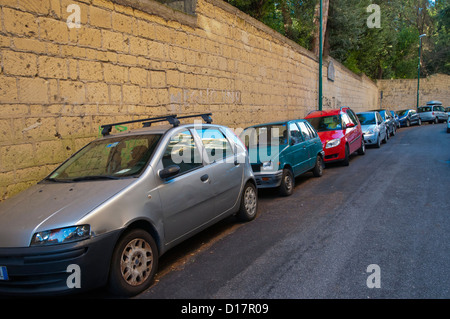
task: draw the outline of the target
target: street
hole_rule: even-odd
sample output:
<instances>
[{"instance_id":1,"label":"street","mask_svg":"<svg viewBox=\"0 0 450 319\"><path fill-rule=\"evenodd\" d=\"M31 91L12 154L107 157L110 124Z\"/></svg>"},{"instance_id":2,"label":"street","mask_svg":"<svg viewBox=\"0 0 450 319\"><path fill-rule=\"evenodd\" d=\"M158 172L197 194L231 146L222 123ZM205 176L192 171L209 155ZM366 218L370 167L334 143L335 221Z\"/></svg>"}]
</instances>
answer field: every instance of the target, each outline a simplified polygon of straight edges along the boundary
<instances>
[{"instance_id":1,"label":"street","mask_svg":"<svg viewBox=\"0 0 450 319\"><path fill-rule=\"evenodd\" d=\"M450 135L446 133L444 125L425 125L399 129L396 135L378 149L368 147L365 156L352 155L349 168L332 163L326 168L322 177L316 178L309 173L297 179L294 194L289 197L279 197L274 190L259 191L259 216L251 223L239 224L232 219L226 220L175 248L160 258L160 270L152 287L136 297L144 299L157 298L181 299L262 298L289 299L324 298L450 298L450 275L447 268L450 263L450 198L447 193L450 183ZM379 287L369 288L369 282L378 282ZM368 269L368 265L378 265L378 270Z\"/></svg>"}]
</instances>

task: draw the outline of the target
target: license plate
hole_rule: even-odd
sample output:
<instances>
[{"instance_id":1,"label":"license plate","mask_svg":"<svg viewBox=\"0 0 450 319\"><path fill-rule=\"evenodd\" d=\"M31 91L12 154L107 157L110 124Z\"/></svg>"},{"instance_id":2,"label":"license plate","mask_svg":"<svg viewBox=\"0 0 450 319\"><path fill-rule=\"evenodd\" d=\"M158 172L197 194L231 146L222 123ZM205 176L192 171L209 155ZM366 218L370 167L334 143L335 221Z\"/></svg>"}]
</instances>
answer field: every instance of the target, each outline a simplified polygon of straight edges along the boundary
<instances>
[{"instance_id":1,"label":"license plate","mask_svg":"<svg viewBox=\"0 0 450 319\"><path fill-rule=\"evenodd\" d=\"M0 266L0 280L6 280L10 279L8 277L7 269L6 266Z\"/></svg>"}]
</instances>

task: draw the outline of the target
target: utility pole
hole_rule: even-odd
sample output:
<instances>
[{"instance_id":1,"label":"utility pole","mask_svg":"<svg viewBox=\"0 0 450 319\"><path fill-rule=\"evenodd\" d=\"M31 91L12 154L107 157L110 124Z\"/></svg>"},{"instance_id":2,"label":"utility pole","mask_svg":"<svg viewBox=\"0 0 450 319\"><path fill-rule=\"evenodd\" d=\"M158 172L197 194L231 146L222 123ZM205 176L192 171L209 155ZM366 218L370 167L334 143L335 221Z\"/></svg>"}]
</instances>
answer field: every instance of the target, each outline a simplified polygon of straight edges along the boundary
<instances>
[{"instance_id":1,"label":"utility pole","mask_svg":"<svg viewBox=\"0 0 450 319\"><path fill-rule=\"evenodd\" d=\"M421 57L421 52L422 42L422 38L426 36L426 34L423 34L419 36L419 42L420 40L419 46L419 50L418 67L418 74L417 91L417 103L416 107L418 110L419 106L419 97L420 79L420 75Z\"/></svg>"},{"instance_id":2,"label":"utility pole","mask_svg":"<svg viewBox=\"0 0 450 319\"><path fill-rule=\"evenodd\" d=\"M320 0L320 16L319 21L320 19L319 36L319 90L318 95L319 93L318 100L318 110L321 111L322 109L322 102L323 104L322 97L322 69L323 41L323 23L322 0Z\"/></svg>"}]
</instances>

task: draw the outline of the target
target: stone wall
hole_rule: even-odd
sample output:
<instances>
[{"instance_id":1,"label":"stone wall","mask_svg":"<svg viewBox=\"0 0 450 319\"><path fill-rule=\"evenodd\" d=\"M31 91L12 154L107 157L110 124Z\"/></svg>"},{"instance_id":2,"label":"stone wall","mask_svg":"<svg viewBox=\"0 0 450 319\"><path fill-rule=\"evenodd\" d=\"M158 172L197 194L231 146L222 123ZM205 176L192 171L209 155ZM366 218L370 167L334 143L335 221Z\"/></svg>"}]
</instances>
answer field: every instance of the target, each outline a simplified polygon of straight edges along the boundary
<instances>
[{"instance_id":1,"label":"stone wall","mask_svg":"<svg viewBox=\"0 0 450 319\"><path fill-rule=\"evenodd\" d=\"M0 200L7 198L37 182L79 148L99 135L99 126L108 123L175 113L213 112L214 123L238 128L253 124L290 118L300 118L317 107L318 58L313 54L226 3L219 0L196 0L196 15L186 14L150 0L1 0L0 6ZM326 60L323 67L324 109L348 105L359 111L378 105L378 87L367 78L355 75L335 61ZM75 13L73 5L80 9L80 28L68 28L67 19ZM334 69L333 81L328 79L328 69Z\"/></svg>"},{"instance_id":2,"label":"stone wall","mask_svg":"<svg viewBox=\"0 0 450 319\"><path fill-rule=\"evenodd\" d=\"M383 93L382 105L393 110L410 109L408 108L416 109L417 103L417 89L418 79L405 79L403 80L379 80L377 83L379 88ZM420 78L419 102L419 106L424 105L429 101L434 100L441 101L445 107L450 107L450 75L440 74L436 74L425 78Z\"/></svg>"}]
</instances>

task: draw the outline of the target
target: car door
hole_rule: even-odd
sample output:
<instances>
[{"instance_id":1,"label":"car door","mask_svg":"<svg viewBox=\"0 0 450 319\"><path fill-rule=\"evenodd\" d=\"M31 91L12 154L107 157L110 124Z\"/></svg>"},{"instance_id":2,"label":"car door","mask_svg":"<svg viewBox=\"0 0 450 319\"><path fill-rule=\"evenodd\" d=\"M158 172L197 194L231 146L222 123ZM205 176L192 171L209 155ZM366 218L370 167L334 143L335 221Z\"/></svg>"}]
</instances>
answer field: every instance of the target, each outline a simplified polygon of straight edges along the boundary
<instances>
[{"instance_id":1,"label":"car door","mask_svg":"<svg viewBox=\"0 0 450 319\"><path fill-rule=\"evenodd\" d=\"M386 123L385 122L381 116L377 111L376 113L376 118L378 127L379 125L380 139L383 140L386 138L387 131L386 127Z\"/></svg>"},{"instance_id":2,"label":"car door","mask_svg":"<svg viewBox=\"0 0 450 319\"><path fill-rule=\"evenodd\" d=\"M358 118L354 112L350 109L347 109L347 114L351 121L355 126L353 131L352 133L354 134L353 138L355 150L357 150L361 147L363 138L362 135L362 130Z\"/></svg>"},{"instance_id":3,"label":"car door","mask_svg":"<svg viewBox=\"0 0 450 319\"><path fill-rule=\"evenodd\" d=\"M294 177L302 173L307 170L308 166L309 155L308 153L307 144L303 138L299 128L295 122L291 122L288 124L289 136L289 148L285 152L285 161L290 164L293 170Z\"/></svg>"},{"instance_id":4,"label":"car door","mask_svg":"<svg viewBox=\"0 0 450 319\"><path fill-rule=\"evenodd\" d=\"M227 138L226 133L219 128L215 127L204 127L195 130L203 143L204 155L209 163L211 176L211 187L213 192L216 214L219 215L224 213L233 208L239 196L243 178L244 163L238 161L236 152L238 151L233 142Z\"/></svg>"},{"instance_id":5,"label":"car door","mask_svg":"<svg viewBox=\"0 0 450 319\"><path fill-rule=\"evenodd\" d=\"M210 166L203 163L202 156L190 130L183 129L173 133L165 147L156 171L160 171L176 164L181 170L174 176L163 179L158 176L156 177L161 181L158 187L163 213L165 238L166 244L176 240L191 232L209 220L214 217L215 212L212 188L210 184L211 180L210 178L211 172Z\"/></svg>"},{"instance_id":6,"label":"car door","mask_svg":"<svg viewBox=\"0 0 450 319\"><path fill-rule=\"evenodd\" d=\"M348 142L349 146L349 152L350 154L356 151L361 145L357 143L357 139L358 137L357 132L357 128L353 122L351 120L347 113L343 112L341 115L342 122L344 130L344 133L346 137L346 141ZM352 127L348 127L348 123L353 125Z\"/></svg>"},{"instance_id":7,"label":"car door","mask_svg":"<svg viewBox=\"0 0 450 319\"><path fill-rule=\"evenodd\" d=\"M306 123L299 121L301 122L296 122L299 127L303 137L304 138L303 147L306 151L306 154L308 158L307 160L307 164L305 166L305 170L308 170L315 166L316 154L314 151L316 145L313 136L310 131L306 125Z\"/></svg>"},{"instance_id":8,"label":"car door","mask_svg":"<svg viewBox=\"0 0 450 319\"><path fill-rule=\"evenodd\" d=\"M312 146L311 151L311 165L315 166L316 162L316 155L317 155L324 150L323 149L321 141L319 136L317 132L308 121L304 121L306 122L303 122L307 128L308 128L310 133Z\"/></svg>"}]
</instances>

